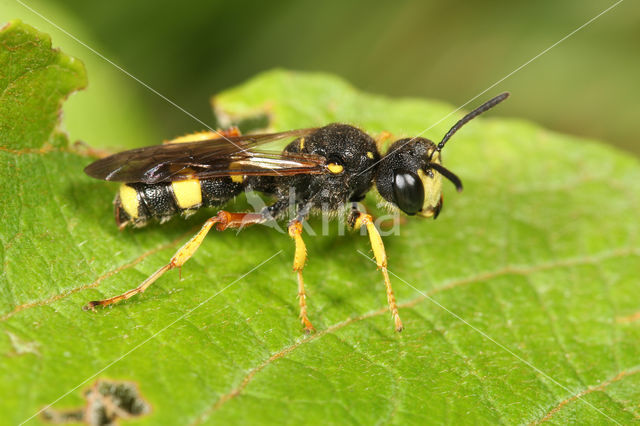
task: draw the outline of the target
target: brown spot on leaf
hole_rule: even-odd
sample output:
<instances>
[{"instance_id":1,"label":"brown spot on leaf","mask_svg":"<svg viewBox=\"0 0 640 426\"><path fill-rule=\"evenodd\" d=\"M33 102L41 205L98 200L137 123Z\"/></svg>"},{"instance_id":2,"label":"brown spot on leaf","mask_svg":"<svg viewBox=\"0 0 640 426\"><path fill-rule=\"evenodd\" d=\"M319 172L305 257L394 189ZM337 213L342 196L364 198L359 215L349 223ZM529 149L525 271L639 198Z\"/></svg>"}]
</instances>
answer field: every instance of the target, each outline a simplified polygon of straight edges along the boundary
<instances>
[{"instance_id":1,"label":"brown spot on leaf","mask_svg":"<svg viewBox=\"0 0 640 426\"><path fill-rule=\"evenodd\" d=\"M49 408L43 411L42 418L46 421L53 423L71 423L84 422L93 426L117 425L119 419L130 419L148 414L151 410L151 406L141 395L135 383L101 380L97 380L90 388L85 391L84 397L86 401L85 406L74 410L56 410Z\"/></svg>"}]
</instances>

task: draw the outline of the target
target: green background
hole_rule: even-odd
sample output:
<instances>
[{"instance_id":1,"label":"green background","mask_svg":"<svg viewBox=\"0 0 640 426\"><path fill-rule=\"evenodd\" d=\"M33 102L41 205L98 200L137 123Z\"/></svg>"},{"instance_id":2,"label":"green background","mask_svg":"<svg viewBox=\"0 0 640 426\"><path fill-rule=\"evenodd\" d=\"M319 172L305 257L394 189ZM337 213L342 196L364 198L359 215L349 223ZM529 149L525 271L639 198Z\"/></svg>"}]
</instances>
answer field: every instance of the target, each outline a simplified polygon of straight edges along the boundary
<instances>
[{"instance_id":1,"label":"green background","mask_svg":"<svg viewBox=\"0 0 640 426\"><path fill-rule=\"evenodd\" d=\"M308 0L263 2L229 1L129 1L91 2L80 0L35 1L28 4L205 122L212 125L208 96L240 83L260 71L278 67L296 70L325 71L340 75L362 90L394 96L424 97L445 100L458 107L614 3L610 0L559 1L415 1L371 2L362 0L317 2ZM485 97L506 90L513 92L512 100L501 108L501 115L528 118L552 129L606 141L640 155L640 126L636 125L640 110L640 54L640 3L627 0L490 91ZM66 126L72 131L72 138L89 139L92 145L113 146L145 145L204 127L107 64L12 0L0 0L0 21L20 16L53 36L59 46L86 61L91 79L89 90L69 103ZM81 97L93 97L96 107L104 103L102 122L88 116L94 112ZM121 122L136 122L143 115L147 128L141 124L126 126ZM82 129L85 122L92 122L90 132Z\"/></svg>"}]
</instances>

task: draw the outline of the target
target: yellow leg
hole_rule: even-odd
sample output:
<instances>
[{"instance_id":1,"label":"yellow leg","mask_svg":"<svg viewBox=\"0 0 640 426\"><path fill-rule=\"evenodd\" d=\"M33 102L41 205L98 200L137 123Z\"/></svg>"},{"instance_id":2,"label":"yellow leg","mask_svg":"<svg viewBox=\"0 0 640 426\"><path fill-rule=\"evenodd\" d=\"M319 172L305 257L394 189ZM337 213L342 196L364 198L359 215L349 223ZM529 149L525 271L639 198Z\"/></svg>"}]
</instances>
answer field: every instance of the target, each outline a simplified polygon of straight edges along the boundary
<instances>
[{"instance_id":1,"label":"yellow leg","mask_svg":"<svg viewBox=\"0 0 640 426\"><path fill-rule=\"evenodd\" d=\"M376 137L375 142L377 147L380 152L385 152L384 148L383 150L385 142L392 138L393 138L393 136L390 132L386 131L383 131Z\"/></svg>"},{"instance_id":2,"label":"yellow leg","mask_svg":"<svg viewBox=\"0 0 640 426\"><path fill-rule=\"evenodd\" d=\"M298 287L298 294L300 310L300 319L307 333L313 332L314 328L307 316L306 296L302 272L307 258L307 253L305 244L301 236L302 232L302 223L298 220L293 220L288 227L288 232L295 242L295 250L293 266L293 270L297 273Z\"/></svg>"},{"instance_id":3,"label":"yellow leg","mask_svg":"<svg viewBox=\"0 0 640 426\"><path fill-rule=\"evenodd\" d=\"M181 268L191 257L197 250L211 228L215 225L217 230L221 231L230 227L237 228L257 223L259 223L264 220L262 215L255 213L231 213L224 211L220 211L217 216L208 219L198 233L179 249L171 259L169 263L160 268L150 276L137 287L115 297L97 301L92 301L83 307L84 310L94 310L95 306L104 306L128 299L135 295L143 292L162 275L167 271L176 268Z\"/></svg>"},{"instance_id":4,"label":"yellow leg","mask_svg":"<svg viewBox=\"0 0 640 426\"><path fill-rule=\"evenodd\" d=\"M395 325L396 331L401 332L403 329L403 325L400 318L396 301L390 281L387 268L387 258L383 242L379 233L375 226L371 215L359 212L358 213L358 217L356 218L354 228L358 229L363 225L365 225L369 236L371 245L376 261L378 267L381 271L385 282L388 303Z\"/></svg>"}]
</instances>

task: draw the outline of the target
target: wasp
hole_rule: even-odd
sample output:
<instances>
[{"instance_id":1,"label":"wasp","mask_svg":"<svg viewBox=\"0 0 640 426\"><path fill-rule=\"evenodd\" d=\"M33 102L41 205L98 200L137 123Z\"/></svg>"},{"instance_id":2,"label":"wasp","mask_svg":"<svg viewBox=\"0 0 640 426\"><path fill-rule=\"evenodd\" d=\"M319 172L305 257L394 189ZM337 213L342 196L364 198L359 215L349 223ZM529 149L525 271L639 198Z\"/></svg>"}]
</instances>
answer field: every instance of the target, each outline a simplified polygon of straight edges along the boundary
<instances>
[{"instance_id":1,"label":"wasp","mask_svg":"<svg viewBox=\"0 0 640 426\"><path fill-rule=\"evenodd\" d=\"M116 223L122 229L127 226L142 227L152 219L163 222L177 214L187 215L202 207L220 207L244 191L255 191L276 200L258 212L239 213L222 210L207 220L197 234L182 246L169 261L136 287L120 295L103 300L89 302L84 309L113 304L143 292L165 272L183 266L194 254L212 227L219 231L289 218L287 230L295 245L293 268L297 276L300 319L305 331L310 333L314 328L308 317L305 287L302 273L307 259L307 251L302 237L303 223L313 213L346 213L349 225L355 229L366 228L376 263L384 279L388 305L397 331L402 331L403 326L387 269L387 258L382 239L370 214L359 210L358 204L373 187L392 209L427 218L437 218L443 205L442 180L446 177L460 192L463 187L460 179L442 164L442 150L449 139L466 123L505 100L509 95L505 92L486 102L462 118L449 130L438 144L422 137L400 139L391 144L385 155L381 155L375 139L352 125L336 123L317 128L310 128L274 133L241 135L236 129L219 132L202 132L174 139L164 144L125 151L98 160L86 167L85 171L90 177L122 183L114 201ZM282 152L262 149L265 143L294 138Z\"/></svg>"}]
</instances>

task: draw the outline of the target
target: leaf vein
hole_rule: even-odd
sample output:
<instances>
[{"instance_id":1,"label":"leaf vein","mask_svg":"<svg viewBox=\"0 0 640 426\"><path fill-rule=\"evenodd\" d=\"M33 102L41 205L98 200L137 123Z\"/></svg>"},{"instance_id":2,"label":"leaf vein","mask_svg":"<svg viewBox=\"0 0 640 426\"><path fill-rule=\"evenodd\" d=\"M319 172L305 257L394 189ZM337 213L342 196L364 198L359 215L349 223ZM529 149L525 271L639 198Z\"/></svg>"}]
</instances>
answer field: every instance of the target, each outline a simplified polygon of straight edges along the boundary
<instances>
[{"instance_id":1,"label":"leaf vein","mask_svg":"<svg viewBox=\"0 0 640 426\"><path fill-rule=\"evenodd\" d=\"M163 250L176 246L186 235L191 235L191 230L189 232L181 235L172 241L161 245L149 250L138 257L105 273L97 278L91 283L82 285L63 292L59 294L41 300L25 303L17 306L11 311L0 316L0 322L5 321L22 311L26 309L47 305L67 297L81 291L96 287L104 280L124 270L132 267L138 264L147 257Z\"/></svg>"},{"instance_id":2,"label":"leaf vein","mask_svg":"<svg viewBox=\"0 0 640 426\"><path fill-rule=\"evenodd\" d=\"M595 392L604 392L608 386L627 377L640 373L640 366L636 366L620 372L612 378L606 380L595 386L591 386L570 397L563 400L548 412L540 419L531 423L531 425L536 425L548 421L557 413L572 402L589 394ZM634 417L638 418L638 417L634 412Z\"/></svg>"},{"instance_id":3,"label":"leaf vein","mask_svg":"<svg viewBox=\"0 0 640 426\"><path fill-rule=\"evenodd\" d=\"M638 256L640 252L634 247L624 247L593 255L573 258L544 263L527 268L526 267L510 266L464 278L451 280L444 285L429 292L428 296L478 281L482 281L508 274L526 275L555 268L577 266L575 265L592 264L607 259L627 256L631 255ZM193 424L199 424L230 400L241 394L255 376L267 366L277 360L286 356L304 344L332 333L351 324L384 314L389 310L385 307L359 316L346 319L314 334L306 337L278 351L249 371L240 384L222 396L199 416ZM412 307L428 299L424 296L420 296L398 305L402 308Z\"/></svg>"}]
</instances>

